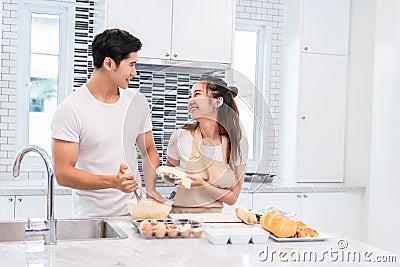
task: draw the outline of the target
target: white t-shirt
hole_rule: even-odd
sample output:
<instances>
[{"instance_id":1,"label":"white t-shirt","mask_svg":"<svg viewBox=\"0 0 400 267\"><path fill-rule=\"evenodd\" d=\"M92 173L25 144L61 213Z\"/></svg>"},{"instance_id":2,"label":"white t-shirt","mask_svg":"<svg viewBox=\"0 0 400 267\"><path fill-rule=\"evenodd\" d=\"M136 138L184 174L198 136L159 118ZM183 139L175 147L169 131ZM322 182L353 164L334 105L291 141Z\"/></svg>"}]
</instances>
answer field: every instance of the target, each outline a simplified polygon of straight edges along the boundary
<instances>
[{"instance_id":1,"label":"white t-shirt","mask_svg":"<svg viewBox=\"0 0 400 267\"><path fill-rule=\"evenodd\" d=\"M79 143L79 153L76 168L98 175L117 175L121 163L126 163L140 185L140 177L137 167L137 161L135 143L137 135L150 131L152 127L149 106L144 96L138 92L130 89L119 89L120 96L117 102L109 104L98 101L90 92L87 87L84 85L68 96L66 100L61 103L54 114L52 122L52 138ZM91 217L119 216L128 214L126 202L133 196L112 188L100 190L73 190L73 203L74 209L73 216L77 218Z\"/></svg>"},{"instance_id":2,"label":"white t-shirt","mask_svg":"<svg viewBox=\"0 0 400 267\"><path fill-rule=\"evenodd\" d=\"M171 158L180 161L179 166L180 168L184 169L192 153L192 147L193 137L189 130L183 129L177 129L171 136L167 149L167 155ZM222 144L215 146L207 146L200 144L200 148L202 153L209 158L219 161L224 161L223 153ZM240 142L241 154L236 160L233 165L236 166L247 164L248 156L248 143L245 137L243 136Z\"/></svg>"}]
</instances>

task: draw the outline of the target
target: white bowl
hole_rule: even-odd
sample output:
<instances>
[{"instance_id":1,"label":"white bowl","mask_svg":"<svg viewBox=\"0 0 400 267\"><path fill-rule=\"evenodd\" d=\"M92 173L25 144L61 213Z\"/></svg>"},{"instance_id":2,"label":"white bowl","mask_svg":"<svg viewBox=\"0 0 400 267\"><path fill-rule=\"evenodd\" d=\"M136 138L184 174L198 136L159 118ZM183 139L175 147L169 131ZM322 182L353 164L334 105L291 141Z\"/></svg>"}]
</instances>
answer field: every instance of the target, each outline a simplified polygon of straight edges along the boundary
<instances>
[{"instance_id":1,"label":"white bowl","mask_svg":"<svg viewBox=\"0 0 400 267\"><path fill-rule=\"evenodd\" d=\"M251 233L252 233L252 229L250 228L232 228L234 229L230 229L230 240L231 244L248 244L252 236Z\"/></svg>"},{"instance_id":2,"label":"white bowl","mask_svg":"<svg viewBox=\"0 0 400 267\"><path fill-rule=\"evenodd\" d=\"M267 231L260 228L252 228L253 231L252 234L251 242L255 244L265 244L267 241L270 235L271 234Z\"/></svg>"},{"instance_id":3,"label":"white bowl","mask_svg":"<svg viewBox=\"0 0 400 267\"><path fill-rule=\"evenodd\" d=\"M171 210L172 206L168 203L160 203L154 200L150 199L143 199L138 204L135 199L132 199L127 202L128 211L134 219L162 219L168 216L168 215Z\"/></svg>"},{"instance_id":4,"label":"white bowl","mask_svg":"<svg viewBox=\"0 0 400 267\"><path fill-rule=\"evenodd\" d=\"M204 232L205 236L209 242L210 242L215 245L224 245L228 243L229 237L229 233L224 229L205 229Z\"/></svg>"}]
</instances>

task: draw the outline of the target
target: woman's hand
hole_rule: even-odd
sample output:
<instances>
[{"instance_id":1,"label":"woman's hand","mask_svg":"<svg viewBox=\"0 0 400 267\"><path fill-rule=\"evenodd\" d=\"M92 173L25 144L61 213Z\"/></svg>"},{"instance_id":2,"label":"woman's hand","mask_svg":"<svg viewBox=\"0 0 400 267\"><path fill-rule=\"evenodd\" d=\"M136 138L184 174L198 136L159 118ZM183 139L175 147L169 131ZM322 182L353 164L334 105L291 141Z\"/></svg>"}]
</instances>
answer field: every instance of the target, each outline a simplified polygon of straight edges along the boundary
<instances>
[{"instance_id":1,"label":"woman's hand","mask_svg":"<svg viewBox=\"0 0 400 267\"><path fill-rule=\"evenodd\" d=\"M176 179L171 178L170 179L169 174L163 174L162 177L162 181L166 183L168 185L174 185L176 181Z\"/></svg>"},{"instance_id":2,"label":"woman's hand","mask_svg":"<svg viewBox=\"0 0 400 267\"><path fill-rule=\"evenodd\" d=\"M187 177L191 179L192 181L191 186L204 186L208 184L199 174L187 174Z\"/></svg>"}]
</instances>

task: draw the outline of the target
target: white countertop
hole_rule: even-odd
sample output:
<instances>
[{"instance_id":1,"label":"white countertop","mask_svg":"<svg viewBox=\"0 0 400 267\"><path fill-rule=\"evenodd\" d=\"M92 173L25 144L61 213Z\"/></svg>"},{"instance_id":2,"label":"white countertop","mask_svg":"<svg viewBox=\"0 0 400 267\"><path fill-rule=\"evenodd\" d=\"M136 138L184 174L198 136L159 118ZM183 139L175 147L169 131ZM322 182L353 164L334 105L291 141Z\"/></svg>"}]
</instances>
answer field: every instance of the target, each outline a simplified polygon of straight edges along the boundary
<instances>
[{"instance_id":1,"label":"white countertop","mask_svg":"<svg viewBox=\"0 0 400 267\"><path fill-rule=\"evenodd\" d=\"M46 195L47 191L47 179L39 180L23 180L16 179L12 180L0 180L0 195ZM60 186L56 182L54 189L54 194L72 194L72 189Z\"/></svg>"},{"instance_id":2,"label":"white countertop","mask_svg":"<svg viewBox=\"0 0 400 267\"><path fill-rule=\"evenodd\" d=\"M364 255L368 256L371 261L380 256L396 256L387 252L346 237L334 235L328 241L312 242L276 242L269 238L266 244L229 245L213 245L207 241L203 234L201 238L159 239L146 240L141 237L131 223L131 218L125 217L116 219L117 223L128 236L128 238L119 240L83 241L60 242L53 246L44 246L42 241L31 241L15 243L0 243L0 266L14 267L31 266L55 266L59 267L82 266L172 266L176 267L181 266L227 266L231 267L238 266L280 266L290 264L282 261L289 260L296 255L303 255L312 252L320 259L325 258L319 265L324 266L331 265L338 266L399 266L392 263L367 263ZM354 256L349 263L342 255L347 255L354 252L361 254L360 261L353 262ZM307 266L311 264L309 260L303 260L295 266ZM342 244L347 241L347 247L342 249L338 246L339 239ZM265 262L260 259L260 254L264 257ZM400 262L400 256L395 259Z\"/></svg>"},{"instance_id":3,"label":"white countertop","mask_svg":"<svg viewBox=\"0 0 400 267\"><path fill-rule=\"evenodd\" d=\"M347 192L351 191L361 192L365 192L365 187L359 186L348 186L341 183L299 183L279 181L275 181L272 183L262 183L264 184L244 182L242 192L253 193L294 193L299 192L303 193L320 192ZM47 191L47 180L24 180L14 179L12 180L0 180L0 195L45 195ZM63 187L56 184L54 190L55 194L71 194L71 189L69 188ZM174 188L165 186L156 188L163 194L169 194Z\"/></svg>"}]
</instances>

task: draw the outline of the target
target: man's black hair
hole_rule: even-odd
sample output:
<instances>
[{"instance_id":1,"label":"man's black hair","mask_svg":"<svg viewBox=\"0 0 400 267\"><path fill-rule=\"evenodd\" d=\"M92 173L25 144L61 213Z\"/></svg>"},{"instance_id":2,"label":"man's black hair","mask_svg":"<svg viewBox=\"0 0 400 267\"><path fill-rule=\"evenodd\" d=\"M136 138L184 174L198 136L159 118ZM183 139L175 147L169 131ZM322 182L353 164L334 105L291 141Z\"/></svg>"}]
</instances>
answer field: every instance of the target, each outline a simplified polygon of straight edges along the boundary
<instances>
[{"instance_id":1,"label":"man's black hair","mask_svg":"<svg viewBox=\"0 0 400 267\"><path fill-rule=\"evenodd\" d=\"M121 61L122 60L128 58L130 53L137 52L141 49L142 45L141 41L137 38L128 32L124 30L118 29L108 29L103 32L95 36L92 45L92 50L93 64L95 68L101 68L105 58L108 57L112 58L115 62L118 67Z\"/></svg>"}]
</instances>

